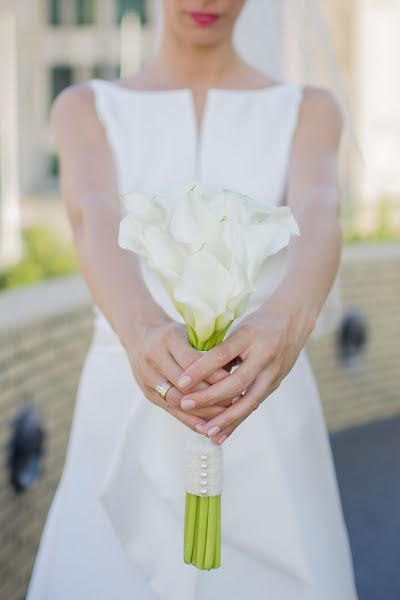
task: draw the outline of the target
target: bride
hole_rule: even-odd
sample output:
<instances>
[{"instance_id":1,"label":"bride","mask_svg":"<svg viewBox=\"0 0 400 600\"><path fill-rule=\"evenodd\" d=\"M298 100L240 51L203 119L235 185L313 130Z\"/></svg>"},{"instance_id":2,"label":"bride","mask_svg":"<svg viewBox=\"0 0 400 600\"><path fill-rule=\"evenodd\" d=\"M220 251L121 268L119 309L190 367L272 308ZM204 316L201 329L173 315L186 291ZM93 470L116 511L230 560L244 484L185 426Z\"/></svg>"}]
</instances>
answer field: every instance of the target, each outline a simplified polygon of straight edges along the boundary
<instances>
[{"instance_id":1,"label":"bride","mask_svg":"<svg viewBox=\"0 0 400 600\"><path fill-rule=\"evenodd\" d=\"M232 33L247 0L163 0L164 26L158 53L140 73L114 82L97 79L69 87L58 96L51 110L51 123L60 157L61 185L82 271L94 301L95 318L93 339L83 367L64 470L45 525L26 600L157 600L215 600L220 597L283 600L356 600L351 557L326 428L315 383L303 345L316 326L338 270L341 246L337 181L337 155L343 119L336 96L324 88L277 80L252 66L235 50ZM208 190L226 187L269 203L290 205L302 232L272 261L249 308L220 346L202 355L189 345L184 326L139 258L117 246L122 211L119 196L132 190L152 194L181 182L199 180ZM186 428L223 446L225 459L222 521L221 568L207 572L182 562L184 495L181 459ZM226 369L235 361L240 365L231 375ZM232 401L246 391L238 403Z\"/></svg>"}]
</instances>

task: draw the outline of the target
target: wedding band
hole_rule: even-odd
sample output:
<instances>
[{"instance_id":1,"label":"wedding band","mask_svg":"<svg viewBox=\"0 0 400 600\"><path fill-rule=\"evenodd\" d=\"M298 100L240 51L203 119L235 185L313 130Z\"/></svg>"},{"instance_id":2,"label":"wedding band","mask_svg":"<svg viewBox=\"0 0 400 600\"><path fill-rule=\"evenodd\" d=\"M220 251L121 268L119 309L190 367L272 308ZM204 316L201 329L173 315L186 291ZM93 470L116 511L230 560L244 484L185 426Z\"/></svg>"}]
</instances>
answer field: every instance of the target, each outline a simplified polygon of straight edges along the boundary
<instances>
[{"instance_id":1,"label":"wedding band","mask_svg":"<svg viewBox=\"0 0 400 600\"><path fill-rule=\"evenodd\" d=\"M172 383L166 380L157 385L155 389L158 393L162 399L166 400L166 396L169 390L173 387Z\"/></svg>"}]
</instances>

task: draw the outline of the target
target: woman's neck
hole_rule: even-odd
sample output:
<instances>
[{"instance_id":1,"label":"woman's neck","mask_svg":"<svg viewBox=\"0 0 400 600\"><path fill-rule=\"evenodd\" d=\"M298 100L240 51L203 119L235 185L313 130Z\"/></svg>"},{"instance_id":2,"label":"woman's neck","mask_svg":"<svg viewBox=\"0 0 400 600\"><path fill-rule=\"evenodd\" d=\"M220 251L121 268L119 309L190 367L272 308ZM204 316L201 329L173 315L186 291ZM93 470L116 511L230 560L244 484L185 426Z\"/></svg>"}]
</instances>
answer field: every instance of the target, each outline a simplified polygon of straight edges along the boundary
<instances>
[{"instance_id":1,"label":"woman's neck","mask_svg":"<svg viewBox=\"0 0 400 600\"><path fill-rule=\"evenodd\" d=\"M237 53L230 39L217 47L204 47L183 43L174 36L165 35L159 50L150 68L153 73L159 80L164 79L166 83L175 86L189 87L193 88L212 87L216 85L222 85L230 80L235 80L244 68L244 62Z\"/></svg>"}]
</instances>

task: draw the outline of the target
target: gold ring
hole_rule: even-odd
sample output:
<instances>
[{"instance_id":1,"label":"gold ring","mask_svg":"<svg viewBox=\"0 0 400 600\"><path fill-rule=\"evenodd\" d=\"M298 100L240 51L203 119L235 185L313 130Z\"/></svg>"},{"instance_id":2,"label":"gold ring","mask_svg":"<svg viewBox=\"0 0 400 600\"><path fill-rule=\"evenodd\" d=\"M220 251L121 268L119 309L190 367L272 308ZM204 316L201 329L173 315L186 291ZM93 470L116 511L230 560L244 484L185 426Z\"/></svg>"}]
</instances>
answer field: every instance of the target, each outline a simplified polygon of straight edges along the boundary
<instances>
[{"instance_id":1,"label":"gold ring","mask_svg":"<svg viewBox=\"0 0 400 600\"><path fill-rule=\"evenodd\" d=\"M172 383L166 380L157 385L155 389L162 399L166 400L166 396L169 390L173 387Z\"/></svg>"}]
</instances>

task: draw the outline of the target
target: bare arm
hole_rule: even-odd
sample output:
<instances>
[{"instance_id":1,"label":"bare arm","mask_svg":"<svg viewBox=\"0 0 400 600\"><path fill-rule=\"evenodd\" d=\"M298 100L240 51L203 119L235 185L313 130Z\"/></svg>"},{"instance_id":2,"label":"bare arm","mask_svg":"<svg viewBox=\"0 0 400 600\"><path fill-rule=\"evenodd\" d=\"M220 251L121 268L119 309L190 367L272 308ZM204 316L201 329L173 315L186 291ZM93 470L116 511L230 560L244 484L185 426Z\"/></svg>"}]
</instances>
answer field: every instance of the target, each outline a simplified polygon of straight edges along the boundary
<instances>
[{"instance_id":1,"label":"bare arm","mask_svg":"<svg viewBox=\"0 0 400 600\"><path fill-rule=\"evenodd\" d=\"M338 190L337 163L337 153L341 135L342 119L340 110L334 98L328 91L315 89L306 91L306 97L293 145L292 157L288 175L287 202L299 224L301 235L292 239L288 249L288 267L285 278L276 294L280 301L290 303L294 312L303 312L311 330L333 284L340 262L342 239L340 220L340 202Z\"/></svg>"},{"instance_id":2,"label":"bare arm","mask_svg":"<svg viewBox=\"0 0 400 600\"><path fill-rule=\"evenodd\" d=\"M192 429L196 423L205 421L200 416L206 415L210 418L222 411L221 407L200 410L187 414L163 401L154 390L155 386L166 378L176 386L182 370L198 358L199 354L188 343L185 328L169 318L153 299L142 278L138 261L134 254L120 248L118 244L118 234L121 211L113 158L103 128L96 115L92 91L84 84L67 88L56 99L51 110L50 121L60 159L60 178L61 190L72 229L80 266L94 300L106 317L127 351L135 377L147 397L154 403L164 408ZM179 399L182 395L175 386L168 393L168 397ZM228 374L224 371L211 378L210 383ZM208 386L203 381L199 387Z\"/></svg>"},{"instance_id":3,"label":"bare arm","mask_svg":"<svg viewBox=\"0 0 400 600\"><path fill-rule=\"evenodd\" d=\"M157 322L167 321L167 317L160 308L155 305L141 277L136 256L121 249L117 244L119 223L121 218L116 178L112 157L103 129L95 114L92 93L85 86L73 86L62 92L57 98L52 107L50 118L60 159L60 181L61 191L66 207L81 268L95 302L103 312L125 347L129 347L138 331L139 315Z\"/></svg>"},{"instance_id":4,"label":"bare arm","mask_svg":"<svg viewBox=\"0 0 400 600\"><path fill-rule=\"evenodd\" d=\"M317 317L332 286L339 264L341 249L341 229L339 221L339 199L337 181L337 153L342 124L340 111L334 97L326 90L307 87L299 118L299 122L293 143L286 190L287 203L291 208L299 224L301 236L291 240L288 251L288 267L282 283L263 306L243 320L241 326L221 345L210 351L184 372L191 378L184 399L190 398L195 401L197 407L207 406L219 399L234 396L246 391L245 395L235 404L209 422L203 432L207 434L212 428L215 433L214 442L219 443L224 435L230 435L242 421L258 407L263 400L277 388L294 364L309 335L315 326ZM243 361L239 368L228 378L202 391L191 392L191 387L221 364L238 357Z\"/></svg>"}]
</instances>

